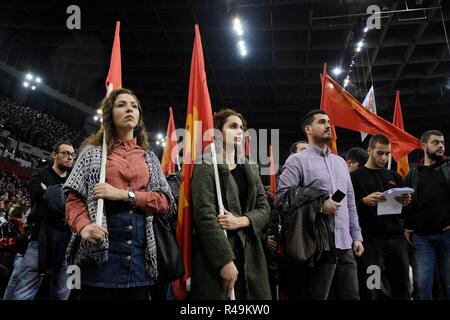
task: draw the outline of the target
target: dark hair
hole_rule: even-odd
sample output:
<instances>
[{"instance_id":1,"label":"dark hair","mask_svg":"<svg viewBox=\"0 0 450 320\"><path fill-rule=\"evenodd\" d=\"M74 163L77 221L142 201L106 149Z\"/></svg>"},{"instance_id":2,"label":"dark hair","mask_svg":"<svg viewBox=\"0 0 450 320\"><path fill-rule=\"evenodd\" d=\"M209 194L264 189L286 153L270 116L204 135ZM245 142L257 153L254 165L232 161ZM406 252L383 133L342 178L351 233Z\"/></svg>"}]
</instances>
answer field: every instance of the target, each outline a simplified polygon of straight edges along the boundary
<instances>
[{"instance_id":1,"label":"dark hair","mask_svg":"<svg viewBox=\"0 0 450 320\"><path fill-rule=\"evenodd\" d=\"M421 143L428 143L429 140L431 135L442 136L444 136L443 133L437 130L429 130L425 132L424 132L421 137Z\"/></svg>"},{"instance_id":2,"label":"dark hair","mask_svg":"<svg viewBox=\"0 0 450 320\"><path fill-rule=\"evenodd\" d=\"M300 143L308 144L308 142L304 140L300 140L295 142L290 146L289 151L289 155L294 154L292 153L296 153L297 149L297 145Z\"/></svg>"},{"instance_id":3,"label":"dark hair","mask_svg":"<svg viewBox=\"0 0 450 320\"><path fill-rule=\"evenodd\" d=\"M370 140L369 141L369 147L373 149L375 149L377 143L384 145L389 145L390 143L390 142L389 138L384 135L380 134L378 134L373 136L372 136Z\"/></svg>"},{"instance_id":4,"label":"dark hair","mask_svg":"<svg viewBox=\"0 0 450 320\"><path fill-rule=\"evenodd\" d=\"M240 118L243 124L243 128L245 132L247 129L247 123L246 121L241 114L231 109L227 108L226 108L214 114L214 128L220 130L222 130L224 125L225 124L227 119L231 116L236 116Z\"/></svg>"},{"instance_id":5,"label":"dark hair","mask_svg":"<svg viewBox=\"0 0 450 320\"><path fill-rule=\"evenodd\" d=\"M317 114L320 114L327 115L327 113L325 111L317 109L316 109L309 112L303 117L302 122L302 128L304 133L306 134L305 127L312 124L314 120L314 116Z\"/></svg>"},{"instance_id":6,"label":"dark hair","mask_svg":"<svg viewBox=\"0 0 450 320\"><path fill-rule=\"evenodd\" d=\"M114 143L114 138L117 138L117 132L113 121L112 110L117 97L122 94L130 94L136 101L139 112L139 118L138 123L134 131L134 137L136 137L137 144L145 150L149 148L148 138L143 120L143 114L140 102L130 89L120 88L112 91L108 96L104 98L100 104L100 108L102 112L102 124L100 129L94 134L84 140L80 148L81 149L88 145L101 146L103 139L103 133L106 132L106 137L107 153L111 154Z\"/></svg>"},{"instance_id":7,"label":"dark hair","mask_svg":"<svg viewBox=\"0 0 450 320\"><path fill-rule=\"evenodd\" d=\"M59 150L60 146L64 144L64 145L68 145L73 147L73 145L71 141L67 140L60 140L62 141L58 141L53 147L53 150L52 151L56 153L60 151Z\"/></svg>"},{"instance_id":8,"label":"dark hair","mask_svg":"<svg viewBox=\"0 0 450 320\"><path fill-rule=\"evenodd\" d=\"M359 163L360 165L364 165L367 162L368 158L368 153L363 149L359 147L354 147L348 151L346 157L346 161L349 161Z\"/></svg>"}]
</instances>

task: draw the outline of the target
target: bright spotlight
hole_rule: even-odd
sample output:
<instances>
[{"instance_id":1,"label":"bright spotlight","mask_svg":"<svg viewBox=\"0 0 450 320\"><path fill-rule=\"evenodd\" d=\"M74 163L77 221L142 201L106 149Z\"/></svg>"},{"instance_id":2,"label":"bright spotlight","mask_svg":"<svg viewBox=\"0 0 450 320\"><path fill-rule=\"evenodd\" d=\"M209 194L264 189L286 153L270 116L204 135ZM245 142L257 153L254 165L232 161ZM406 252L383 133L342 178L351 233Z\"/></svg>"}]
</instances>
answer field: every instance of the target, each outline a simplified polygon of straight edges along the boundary
<instances>
[{"instance_id":1,"label":"bright spotlight","mask_svg":"<svg viewBox=\"0 0 450 320\"><path fill-rule=\"evenodd\" d=\"M163 137L164 136L160 133L157 134L157 139L162 139Z\"/></svg>"},{"instance_id":2,"label":"bright spotlight","mask_svg":"<svg viewBox=\"0 0 450 320\"><path fill-rule=\"evenodd\" d=\"M160 145L160 141L158 139L156 142L156 145Z\"/></svg>"},{"instance_id":3,"label":"bright spotlight","mask_svg":"<svg viewBox=\"0 0 450 320\"><path fill-rule=\"evenodd\" d=\"M361 42L360 40L357 44L357 47L361 48L362 46L363 48L364 43L362 39Z\"/></svg>"},{"instance_id":4,"label":"bright spotlight","mask_svg":"<svg viewBox=\"0 0 450 320\"><path fill-rule=\"evenodd\" d=\"M166 143L167 142L162 142L162 147L165 147Z\"/></svg>"},{"instance_id":5,"label":"bright spotlight","mask_svg":"<svg viewBox=\"0 0 450 320\"><path fill-rule=\"evenodd\" d=\"M339 67L335 67L333 70L333 74L336 75L340 75L342 73L342 69Z\"/></svg>"},{"instance_id":6,"label":"bright spotlight","mask_svg":"<svg viewBox=\"0 0 450 320\"><path fill-rule=\"evenodd\" d=\"M36 88L37 87L33 85L31 88L31 90L35 90Z\"/></svg>"},{"instance_id":7,"label":"bright spotlight","mask_svg":"<svg viewBox=\"0 0 450 320\"><path fill-rule=\"evenodd\" d=\"M39 77L38 77L35 79L36 83L41 83L42 79Z\"/></svg>"},{"instance_id":8,"label":"bright spotlight","mask_svg":"<svg viewBox=\"0 0 450 320\"><path fill-rule=\"evenodd\" d=\"M99 119L100 118L96 115L93 117L94 121L98 121Z\"/></svg>"},{"instance_id":9,"label":"bright spotlight","mask_svg":"<svg viewBox=\"0 0 450 320\"><path fill-rule=\"evenodd\" d=\"M362 51L361 50L361 47L357 47L355 51L358 52Z\"/></svg>"},{"instance_id":10,"label":"bright spotlight","mask_svg":"<svg viewBox=\"0 0 450 320\"><path fill-rule=\"evenodd\" d=\"M26 81L23 82L23 87L27 88L29 85L30 84Z\"/></svg>"},{"instance_id":11,"label":"bright spotlight","mask_svg":"<svg viewBox=\"0 0 450 320\"><path fill-rule=\"evenodd\" d=\"M26 76L27 81L28 80L32 80L33 78L32 74L30 73L29 72Z\"/></svg>"},{"instance_id":12,"label":"bright spotlight","mask_svg":"<svg viewBox=\"0 0 450 320\"><path fill-rule=\"evenodd\" d=\"M363 29L364 33L367 33L369 29L367 26Z\"/></svg>"}]
</instances>

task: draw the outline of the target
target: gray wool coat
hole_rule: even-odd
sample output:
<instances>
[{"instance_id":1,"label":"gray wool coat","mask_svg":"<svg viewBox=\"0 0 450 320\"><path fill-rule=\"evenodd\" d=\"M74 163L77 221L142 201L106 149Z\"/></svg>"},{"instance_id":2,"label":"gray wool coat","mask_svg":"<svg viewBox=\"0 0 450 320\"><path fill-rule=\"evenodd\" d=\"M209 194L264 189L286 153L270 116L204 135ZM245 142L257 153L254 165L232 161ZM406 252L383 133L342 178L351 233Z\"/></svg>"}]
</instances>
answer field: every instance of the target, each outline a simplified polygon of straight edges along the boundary
<instances>
[{"instance_id":1,"label":"gray wool coat","mask_svg":"<svg viewBox=\"0 0 450 320\"><path fill-rule=\"evenodd\" d=\"M226 164L218 164L222 196L225 209L237 216L247 216L251 223L250 227L227 232L227 239L217 220L218 208L213 168L212 164L195 164L191 188L192 196L194 233L192 248L192 258L191 299L227 300L227 289L220 275L220 270L222 266L233 260L238 270L238 280L235 286L235 295L237 300L257 299L262 300L271 298L266 261L260 237L261 230L268 223L270 215L270 209L259 174L258 166L249 164L247 160L244 167L248 185L248 199L245 208L240 207L238 188Z\"/></svg>"}]
</instances>

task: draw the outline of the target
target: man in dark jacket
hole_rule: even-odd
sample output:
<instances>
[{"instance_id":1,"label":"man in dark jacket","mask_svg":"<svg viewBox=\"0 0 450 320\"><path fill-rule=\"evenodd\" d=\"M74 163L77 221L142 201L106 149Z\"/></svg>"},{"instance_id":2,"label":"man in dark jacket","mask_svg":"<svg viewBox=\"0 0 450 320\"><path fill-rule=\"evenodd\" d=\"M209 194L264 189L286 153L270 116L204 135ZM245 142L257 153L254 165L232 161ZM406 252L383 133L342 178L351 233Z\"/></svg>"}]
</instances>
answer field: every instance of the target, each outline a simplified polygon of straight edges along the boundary
<instances>
[{"instance_id":1,"label":"man in dark jacket","mask_svg":"<svg viewBox=\"0 0 450 320\"><path fill-rule=\"evenodd\" d=\"M60 188L67 178L70 169L76 156L73 146L70 142L59 142L55 146L52 153L53 165L35 170L30 180L30 189L32 205L32 212L28 218L28 222L34 224L27 250L24 257L22 271L13 298L15 300L33 300L46 274L50 279L50 299L66 300L70 292L67 286L67 281L65 253L70 236L70 232L65 222L64 199Z\"/></svg>"},{"instance_id":2,"label":"man in dark jacket","mask_svg":"<svg viewBox=\"0 0 450 320\"><path fill-rule=\"evenodd\" d=\"M433 280L435 268L438 263L444 289L447 295L447 299L450 299L450 160L445 156L444 135L440 132L433 129L424 133L421 138L421 144L424 151L424 159L420 162L418 167L410 171L404 179L406 186L412 187L416 191L413 195L411 204L406 211L406 229L405 236L407 240L415 249L412 263L414 283L414 300L427 300L432 299Z\"/></svg>"}]
</instances>

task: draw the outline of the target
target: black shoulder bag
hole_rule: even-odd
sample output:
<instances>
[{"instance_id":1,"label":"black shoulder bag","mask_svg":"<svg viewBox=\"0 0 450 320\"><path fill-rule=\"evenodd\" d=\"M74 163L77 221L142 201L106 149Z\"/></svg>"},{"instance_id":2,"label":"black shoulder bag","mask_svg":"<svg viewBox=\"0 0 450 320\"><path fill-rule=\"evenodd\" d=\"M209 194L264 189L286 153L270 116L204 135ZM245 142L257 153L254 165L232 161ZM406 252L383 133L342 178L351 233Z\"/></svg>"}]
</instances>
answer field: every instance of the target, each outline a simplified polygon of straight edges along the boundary
<instances>
[{"instance_id":1,"label":"black shoulder bag","mask_svg":"<svg viewBox=\"0 0 450 320\"><path fill-rule=\"evenodd\" d=\"M153 215L153 226L155 237L157 252L157 262L159 275L158 278L159 281L168 283L181 277L185 274L182 258L175 238L172 232L169 222L166 217L159 215Z\"/></svg>"}]
</instances>

